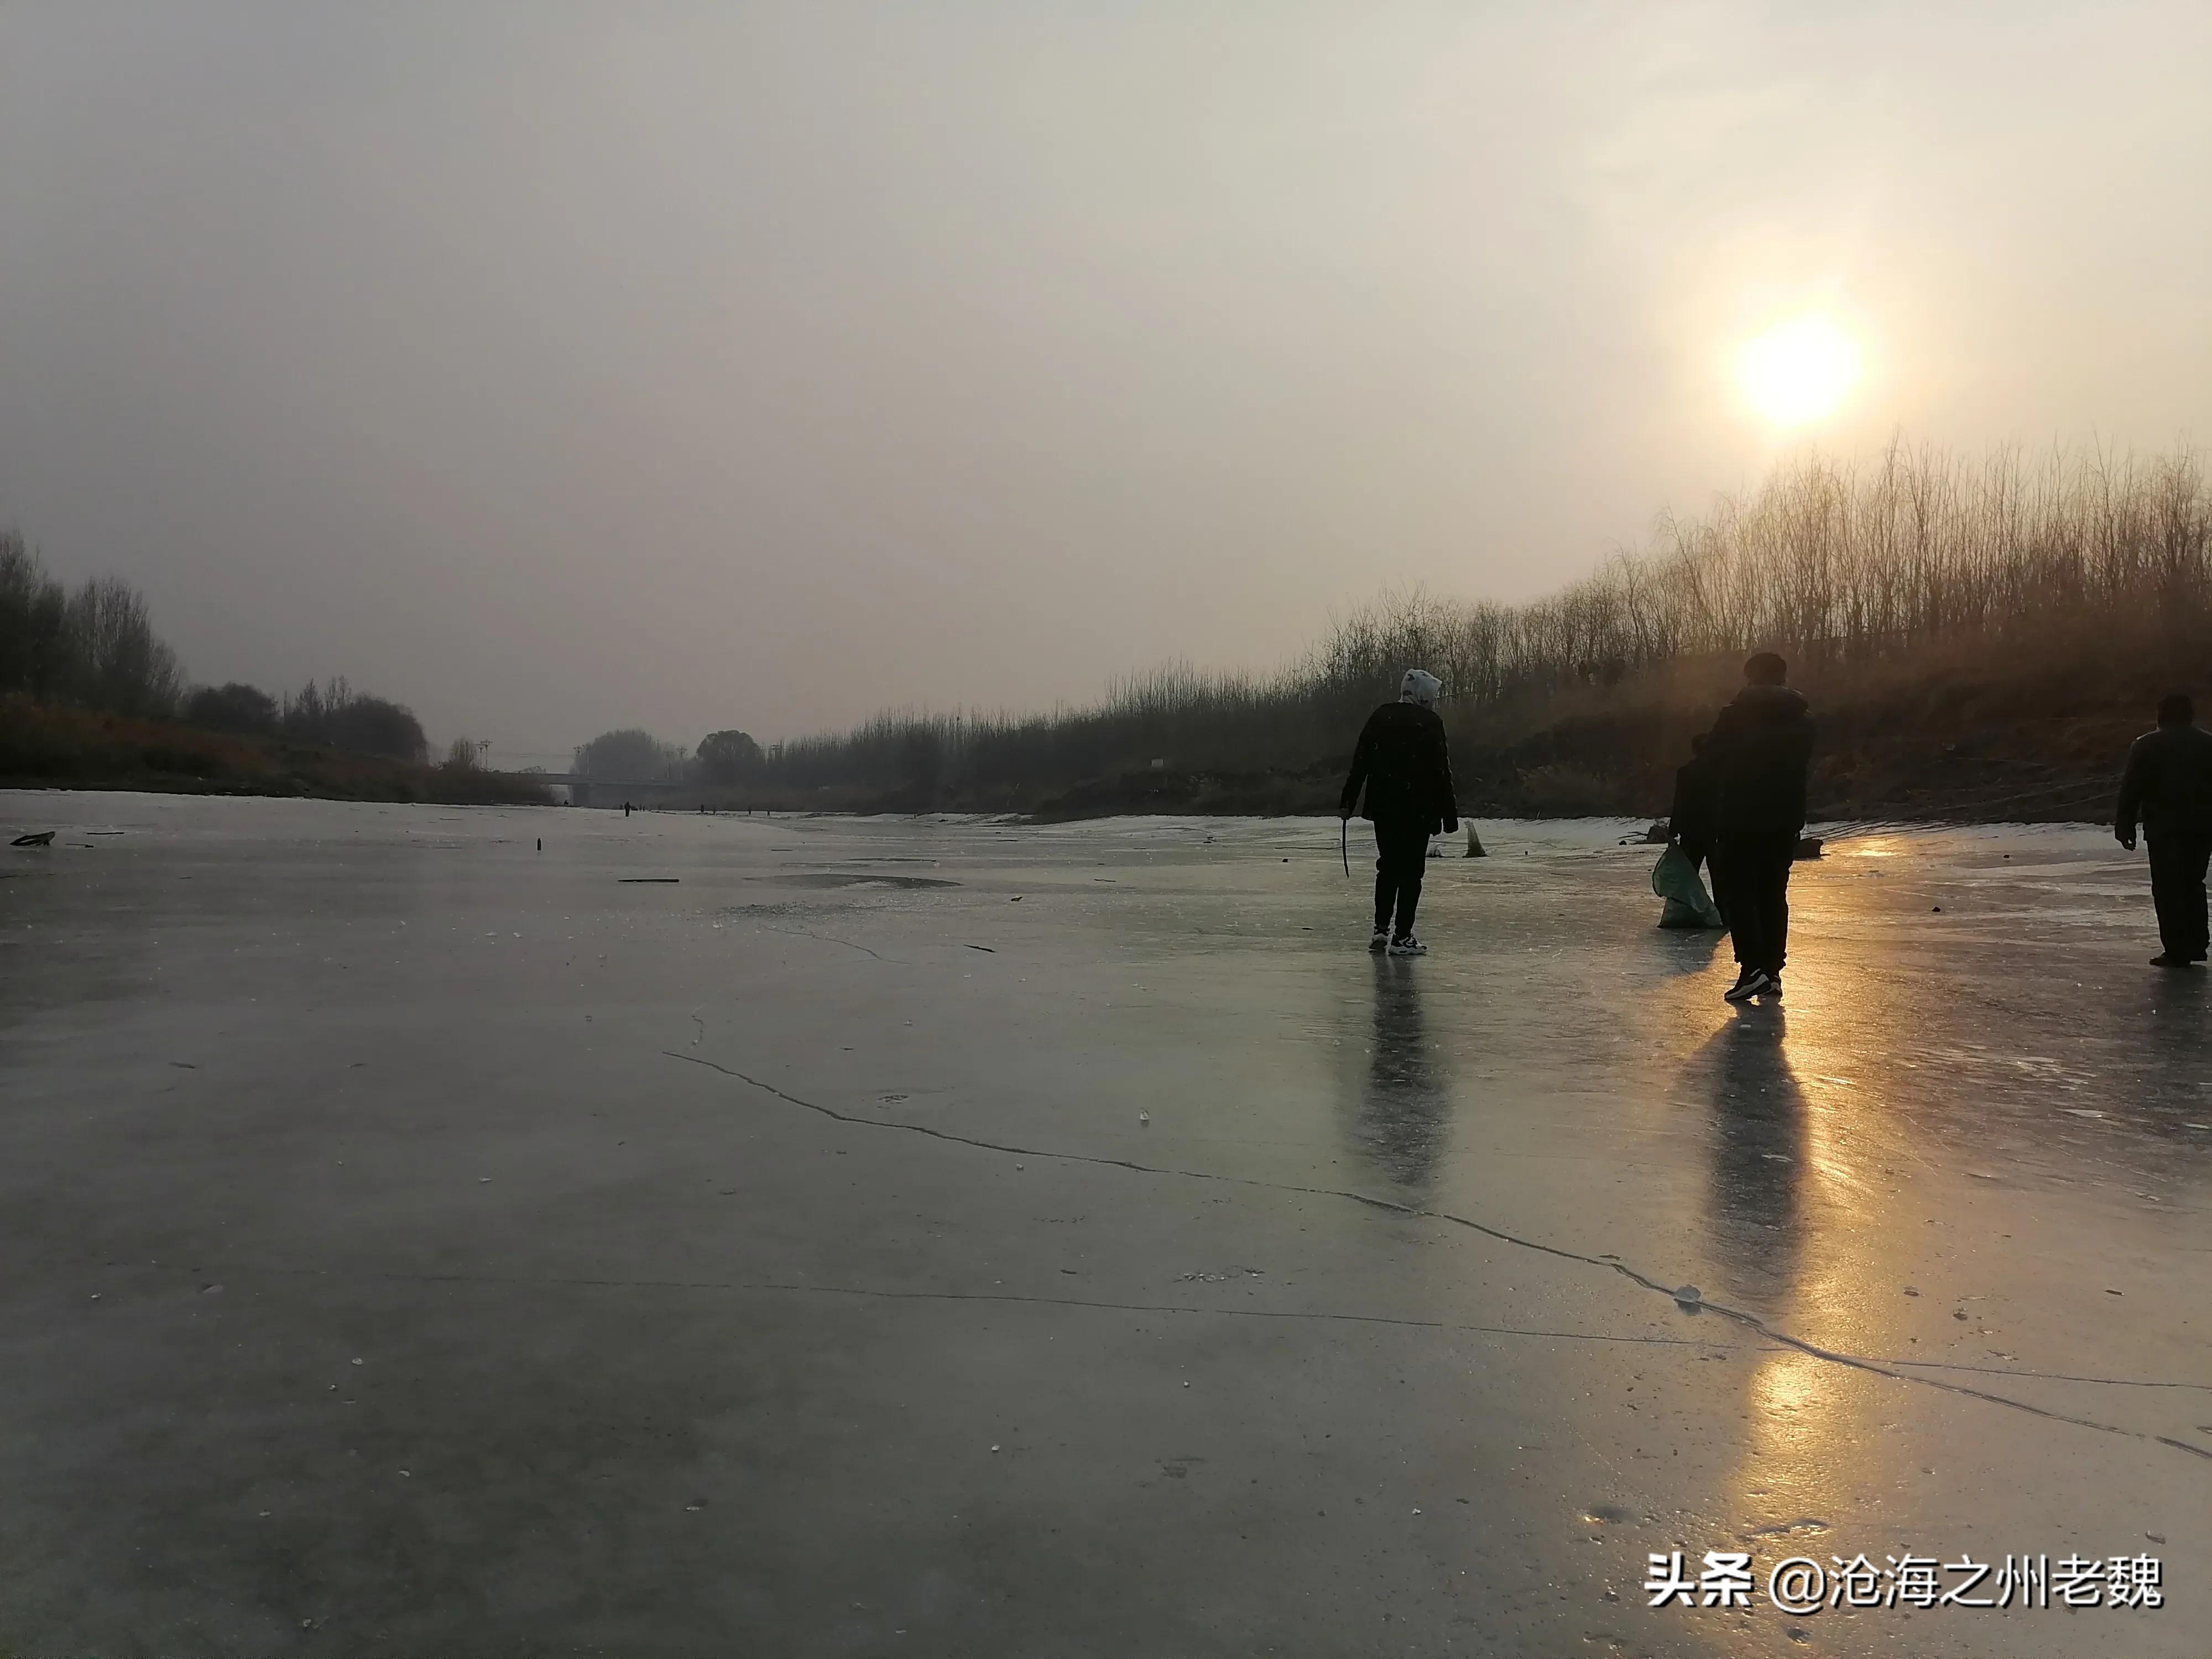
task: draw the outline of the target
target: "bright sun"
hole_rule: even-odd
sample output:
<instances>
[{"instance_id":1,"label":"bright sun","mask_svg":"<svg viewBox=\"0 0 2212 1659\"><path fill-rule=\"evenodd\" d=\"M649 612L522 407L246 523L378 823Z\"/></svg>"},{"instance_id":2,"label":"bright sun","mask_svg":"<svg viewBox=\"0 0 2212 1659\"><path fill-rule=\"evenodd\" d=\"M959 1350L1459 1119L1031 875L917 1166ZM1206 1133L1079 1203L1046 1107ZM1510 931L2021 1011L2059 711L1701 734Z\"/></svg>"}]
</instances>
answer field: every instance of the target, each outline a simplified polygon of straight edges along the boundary
<instances>
[{"instance_id":1,"label":"bright sun","mask_svg":"<svg viewBox=\"0 0 2212 1659\"><path fill-rule=\"evenodd\" d=\"M1817 419L1834 410L1856 382L1860 368L1859 350L1852 338L1832 319L1814 314L1779 324L1747 342L1738 351L1736 364L1738 380L1751 405L1777 426L1791 427Z\"/></svg>"}]
</instances>

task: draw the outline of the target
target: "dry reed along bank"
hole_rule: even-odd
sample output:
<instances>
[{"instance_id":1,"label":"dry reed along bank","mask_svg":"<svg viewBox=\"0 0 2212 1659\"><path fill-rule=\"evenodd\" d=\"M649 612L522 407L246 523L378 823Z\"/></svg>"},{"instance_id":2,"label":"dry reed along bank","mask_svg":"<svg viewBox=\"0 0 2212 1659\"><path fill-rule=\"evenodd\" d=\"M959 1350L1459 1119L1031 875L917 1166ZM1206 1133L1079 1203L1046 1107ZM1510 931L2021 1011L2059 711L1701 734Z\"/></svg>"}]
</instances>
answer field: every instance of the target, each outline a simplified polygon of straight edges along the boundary
<instances>
[{"instance_id":1,"label":"dry reed along bank","mask_svg":"<svg viewBox=\"0 0 2212 1659\"><path fill-rule=\"evenodd\" d=\"M1068 817L1152 811L1282 813L1330 811L1359 722L1412 664L1440 674L1463 805L1487 815L1645 814L1665 810L1674 769L1739 682L1739 663L1752 650L1781 650L1820 720L1814 807L1820 817L2094 819L2108 811L2125 748L2167 689L2202 689L2212 655L2212 509L2199 457L2188 452L2148 459L2059 450L2033 460L2008 449L1975 462L1899 444L1866 466L1805 456L1698 520L1663 520L1654 545L1532 605L1462 604L1420 593L1389 598L1339 623L1306 656L1271 677L1212 676L1178 667L1118 686L1095 708L1030 718L885 714L852 732L775 744L747 785L702 796L718 804L868 811L968 810Z\"/></svg>"}]
</instances>

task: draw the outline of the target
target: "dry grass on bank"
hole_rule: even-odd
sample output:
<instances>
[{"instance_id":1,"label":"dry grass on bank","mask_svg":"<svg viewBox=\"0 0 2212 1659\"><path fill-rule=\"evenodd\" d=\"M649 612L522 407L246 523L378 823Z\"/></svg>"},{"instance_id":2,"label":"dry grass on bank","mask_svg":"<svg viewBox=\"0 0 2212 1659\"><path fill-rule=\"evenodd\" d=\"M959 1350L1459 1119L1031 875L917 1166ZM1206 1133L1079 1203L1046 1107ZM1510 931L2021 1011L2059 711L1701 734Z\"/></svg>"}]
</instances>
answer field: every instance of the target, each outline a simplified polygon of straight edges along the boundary
<instances>
[{"instance_id":1,"label":"dry grass on bank","mask_svg":"<svg viewBox=\"0 0 2212 1659\"><path fill-rule=\"evenodd\" d=\"M1808 663L1791 678L1812 701L1820 734L1811 798L1819 817L2051 820L2100 818L2110 810L2128 742L2149 726L2159 696L2200 683L2212 658L2212 625L2152 617L2092 633L2057 623L2001 641L1960 638L1929 646L1920 657ZM1734 653L1677 662L1612 687L1577 687L1494 708L1452 711L1453 748L1465 795L1510 811L1659 814L1668 806L1674 770L1741 678Z\"/></svg>"}]
</instances>

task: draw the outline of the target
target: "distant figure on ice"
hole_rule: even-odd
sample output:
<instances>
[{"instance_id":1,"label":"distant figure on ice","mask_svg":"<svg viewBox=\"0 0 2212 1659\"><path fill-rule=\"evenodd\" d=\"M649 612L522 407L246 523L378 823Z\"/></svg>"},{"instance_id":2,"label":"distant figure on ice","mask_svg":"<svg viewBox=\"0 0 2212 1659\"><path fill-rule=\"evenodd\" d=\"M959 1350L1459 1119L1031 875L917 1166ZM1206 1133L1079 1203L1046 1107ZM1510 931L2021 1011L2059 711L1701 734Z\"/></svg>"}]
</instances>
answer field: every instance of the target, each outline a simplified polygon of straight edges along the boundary
<instances>
[{"instance_id":1,"label":"distant figure on ice","mask_svg":"<svg viewBox=\"0 0 2212 1659\"><path fill-rule=\"evenodd\" d=\"M1455 833L1459 824L1443 726L1433 706L1441 690L1441 681L1421 669L1407 670L1397 701L1376 708L1363 727L1340 799L1340 817L1348 821L1365 789L1361 815L1373 823L1378 850L1374 927L1370 949L1401 957L1425 953L1413 930L1429 840L1439 829Z\"/></svg>"},{"instance_id":2,"label":"distant figure on ice","mask_svg":"<svg viewBox=\"0 0 2212 1659\"><path fill-rule=\"evenodd\" d=\"M1670 836L1688 861L1692 875L1711 860L1717 813L1717 781L1712 763L1705 755L1708 734L1700 733L1691 738L1692 758L1677 769L1668 826ZM1721 881L1716 866L1711 876L1717 891Z\"/></svg>"},{"instance_id":3,"label":"distant figure on ice","mask_svg":"<svg viewBox=\"0 0 2212 1659\"><path fill-rule=\"evenodd\" d=\"M2179 693L2164 696L2158 708L2158 728L2134 740L2118 798L2115 836L2128 850L2135 850L2138 820L2147 837L2153 894L2162 949L2153 965L2179 968L2206 962L2208 951L2206 879L2208 855L2212 855L2212 734L2194 725L2191 698Z\"/></svg>"},{"instance_id":4,"label":"distant figure on ice","mask_svg":"<svg viewBox=\"0 0 2212 1659\"><path fill-rule=\"evenodd\" d=\"M1725 998L1739 1004L1761 997L1780 1001L1788 927L1787 884L1806 813L1807 784L1814 730L1806 698L1786 684L1786 663L1774 653L1759 653L1746 662L1746 685L1719 714L1700 758L1710 763L1717 786L1714 874L1717 902L1727 920L1741 975Z\"/></svg>"}]
</instances>

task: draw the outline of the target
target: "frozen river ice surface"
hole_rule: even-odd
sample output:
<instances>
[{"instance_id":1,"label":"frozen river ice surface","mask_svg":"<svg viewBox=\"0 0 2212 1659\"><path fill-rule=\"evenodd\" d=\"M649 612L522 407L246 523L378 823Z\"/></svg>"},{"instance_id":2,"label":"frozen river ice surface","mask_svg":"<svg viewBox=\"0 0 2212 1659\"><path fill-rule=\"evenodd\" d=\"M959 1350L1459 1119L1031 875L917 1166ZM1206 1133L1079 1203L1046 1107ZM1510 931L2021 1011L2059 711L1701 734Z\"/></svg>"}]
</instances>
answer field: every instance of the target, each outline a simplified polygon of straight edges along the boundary
<instances>
[{"instance_id":1,"label":"frozen river ice surface","mask_svg":"<svg viewBox=\"0 0 2212 1659\"><path fill-rule=\"evenodd\" d=\"M2142 860L2086 826L1841 831L1795 876L1788 1008L1725 1006L1727 946L1711 933L1661 932L1633 825L1484 823L1490 858L1431 861L1418 961L1365 951L1371 846L1341 870L1335 821L761 818L16 792L0 795L0 828L60 830L51 848L0 849L0 1648L22 1653L1189 1656L1432 1654L2203 1656L2212 1612L2212 978L2159 971ZM1917 1603L1902 1558L1959 1562L2094 1563L2100 1605L1993 1607ZM1834 1574L1862 1554L1894 1595L1792 1616L1771 1605L1768 1574L1793 1556ZM1655 1554L1719 1602L1650 1606ZM2140 1577L2149 1559L2162 1607L2101 1605ZM1738 1555L1755 1585L1745 1607L1723 1590Z\"/></svg>"}]
</instances>

